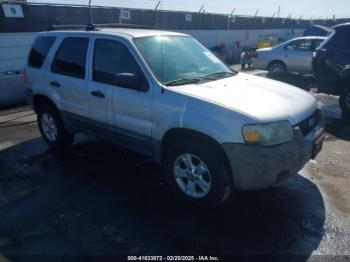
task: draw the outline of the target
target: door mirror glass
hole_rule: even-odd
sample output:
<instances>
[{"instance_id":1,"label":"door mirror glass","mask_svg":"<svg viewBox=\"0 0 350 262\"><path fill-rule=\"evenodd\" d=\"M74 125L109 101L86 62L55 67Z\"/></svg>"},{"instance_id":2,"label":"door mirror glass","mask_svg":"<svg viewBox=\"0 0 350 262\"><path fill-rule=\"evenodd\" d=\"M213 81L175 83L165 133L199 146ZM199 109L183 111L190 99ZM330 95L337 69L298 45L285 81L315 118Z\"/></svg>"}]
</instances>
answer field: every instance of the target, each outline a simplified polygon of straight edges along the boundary
<instances>
[{"instance_id":1,"label":"door mirror glass","mask_svg":"<svg viewBox=\"0 0 350 262\"><path fill-rule=\"evenodd\" d=\"M127 88L136 90L140 90L140 79L135 74L129 73L120 73L118 74L117 74L115 79L115 83L117 86Z\"/></svg>"}]
</instances>

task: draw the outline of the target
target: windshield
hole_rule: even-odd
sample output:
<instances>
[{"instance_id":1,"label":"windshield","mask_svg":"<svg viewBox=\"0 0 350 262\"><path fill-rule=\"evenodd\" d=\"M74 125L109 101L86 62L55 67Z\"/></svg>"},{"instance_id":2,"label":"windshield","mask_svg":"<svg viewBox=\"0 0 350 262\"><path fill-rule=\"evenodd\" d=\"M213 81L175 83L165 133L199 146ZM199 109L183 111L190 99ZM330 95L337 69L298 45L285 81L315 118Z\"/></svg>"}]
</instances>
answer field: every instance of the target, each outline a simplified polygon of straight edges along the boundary
<instances>
[{"instance_id":1,"label":"windshield","mask_svg":"<svg viewBox=\"0 0 350 262\"><path fill-rule=\"evenodd\" d=\"M197 83L203 80L208 81L230 76L234 73L229 68L214 55L197 41L193 38L188 36L153 36L151 37L140 38L135 40L136 45L146 61L159 81L166 85L179 85L193 83Z\"/></svg>"}]
</instances>

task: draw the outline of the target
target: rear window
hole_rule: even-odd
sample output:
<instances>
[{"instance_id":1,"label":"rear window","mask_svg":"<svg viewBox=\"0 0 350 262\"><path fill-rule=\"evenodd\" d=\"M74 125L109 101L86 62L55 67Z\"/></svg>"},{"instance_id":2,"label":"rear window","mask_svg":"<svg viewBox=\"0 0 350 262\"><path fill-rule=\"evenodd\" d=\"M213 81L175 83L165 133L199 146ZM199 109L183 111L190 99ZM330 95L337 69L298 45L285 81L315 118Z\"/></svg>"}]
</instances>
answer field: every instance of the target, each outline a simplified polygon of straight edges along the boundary
<instances>
[{"instance_id":1,"label":"rear window","mask_svg":"<svg viewBox=\"0 0 350 262\"><path fill-rule=\"evenodd\" d=\"M85 71L87 51L89 42L89 38L79 37L69 37L64 39L57 51L55 57L53 61L51 70L55 73L70 76L72 77L84 79L85 75Z\"/></svg>"},{"instance_id":2,"label":"rear window","mask_svg":"<svg viewBox=\"0 0 350 262\"><path fill-rule=\"evenodd\" d=\"M45 60L47 55L55 40L55 37L51 36L46 36L48 37L38 37L35 42L30 52L28 63L28 66L35 68L41 68Z\"/></svg>"}]
</instances>

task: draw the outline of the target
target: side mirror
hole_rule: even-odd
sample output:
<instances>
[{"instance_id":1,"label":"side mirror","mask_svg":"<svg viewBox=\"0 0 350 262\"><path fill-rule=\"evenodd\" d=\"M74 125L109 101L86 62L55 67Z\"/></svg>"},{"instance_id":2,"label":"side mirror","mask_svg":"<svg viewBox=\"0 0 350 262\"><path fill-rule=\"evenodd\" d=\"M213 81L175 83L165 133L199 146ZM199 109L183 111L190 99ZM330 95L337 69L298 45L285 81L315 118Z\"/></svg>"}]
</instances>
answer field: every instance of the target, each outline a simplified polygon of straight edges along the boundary
<instances>
[{"instance_id":1,"label":"side mirror","mask_svg":"<svg viewBox=\"0 0 350 262\"><path fill-rule=\"evenodd\" d=\"M115 80L115 84L118 86L135 90L140 90L140 81L139 77L131 73L119 73L118 75L117 73Z\"/></svg>"}]
</instances>

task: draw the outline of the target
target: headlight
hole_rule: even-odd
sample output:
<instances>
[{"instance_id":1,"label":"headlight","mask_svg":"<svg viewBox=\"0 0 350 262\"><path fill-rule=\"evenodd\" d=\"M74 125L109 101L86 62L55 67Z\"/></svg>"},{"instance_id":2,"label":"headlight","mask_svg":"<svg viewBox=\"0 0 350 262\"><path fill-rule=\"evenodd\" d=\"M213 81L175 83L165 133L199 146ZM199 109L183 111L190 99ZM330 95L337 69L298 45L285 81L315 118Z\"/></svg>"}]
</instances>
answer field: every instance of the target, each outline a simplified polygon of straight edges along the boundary
<instances>
[{"instance_id":1,"label":"headlight","mask_svg":"<svg viewBox=\"0 0 350 262\"><path fill-rule=\"evenodd\" d=\"M256 144L260 145L269 146L281 144L288 142L292 140L294 135L292 125L287 121L281 121L276 123L264 124L251 124L243 126L243 135L246 143L251 144Z\"/></svg>"}]
</instances>

